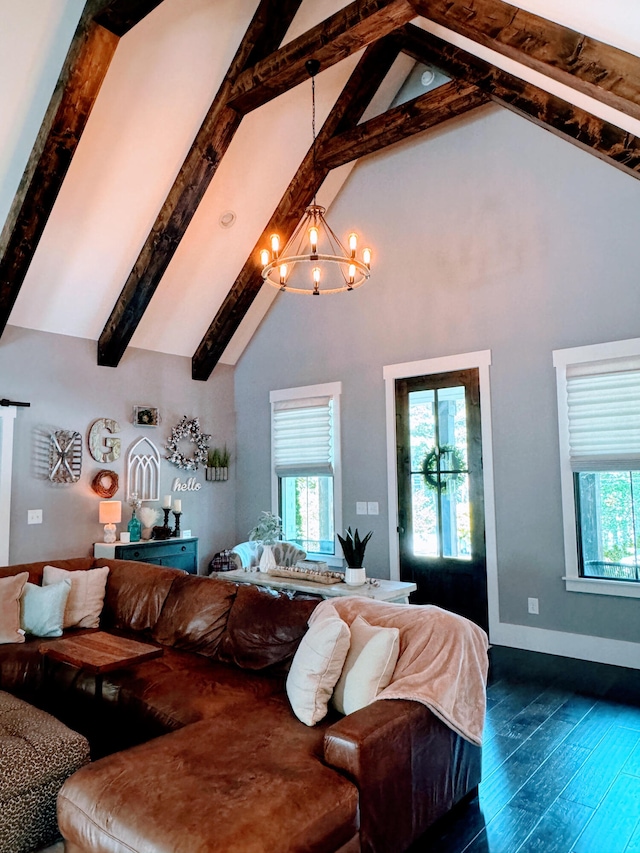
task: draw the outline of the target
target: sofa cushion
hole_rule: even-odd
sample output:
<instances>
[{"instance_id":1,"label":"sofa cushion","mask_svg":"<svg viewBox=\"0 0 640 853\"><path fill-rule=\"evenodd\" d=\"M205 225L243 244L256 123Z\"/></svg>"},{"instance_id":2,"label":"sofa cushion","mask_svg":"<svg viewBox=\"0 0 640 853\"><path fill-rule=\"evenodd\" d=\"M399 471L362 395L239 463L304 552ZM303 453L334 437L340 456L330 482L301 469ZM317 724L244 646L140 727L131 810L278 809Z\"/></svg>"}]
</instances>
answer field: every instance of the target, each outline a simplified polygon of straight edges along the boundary
<instances>
[{"instance_id":1,"label":"sofa cushion","mask_svg":"<svg viewBox=\"0 0 640 853\"><path fill-rule=\"evenodd\" d=\"M351 624L351 642L342 672L335 688L332 699L333 706L342 714L350 714L374 701L378 693L390 683L399 653L399 628L372 626L362 616L358 616Z\"/></svg>"},{"instance_id":2,"label":"sofa cushion","mask_svg":"<svg viewBox=\"0 0 640 853\"><path fill-rule=\"evenodd\" d=\"M219 647L218 656L223 662L232 663L244 669L257 670L279 664L288 663L293 657L302 637L306 633L308 620L320 599L295 598L290 594L262 587L240 584L227 621L227 627ZM217 583L229 583L220 579Z\"/></svg>"},{"instance_id":3,"label":"sofa cushion","mask_svg":"<svg viewBox=\"0 0 640 853\"><path fill-rule=\"evenodd\" d=\"M327 616L311 625L308 631L302 639L294 657L286 682L286 691L294 713L299 720L309 726L313 726L326 716L329 702L344 665L350 644L350 629L339 617Z\"/></svg>"},{"instance_id":4,"label":"sofa cushion","mask_svg":"<svg viewBox=\"0 0 640 853\"><path fill-rule=\"evenodd\" d=\"M25 637L20 625L20 598L29 577L27 571L22 573L0 579L0 644L24 643Z\"/></svg>"},{"instance_id":5,"label":"sofa cushion","mask_svg":"<svg viewBox=\"0 0 640 853\"><path fill-rule=\"evenodd\" d=\"M152 635L157 642L186 651L190 651L213 657L217 652L237 590L236 585L225 581L183 574L175 579L164 603L162 611Z\"/></svg>"},{"instance_id":6,"label":"sofa cushion","mask_svg":"<svg viewBox=\"0 0 640 853\"><path fill-rule=\"evenodd\" d=\"M51 565L45 565L43 572L43 586L58 583L64 580L70 580L71 588L66 604L64 618L64 628L76 627L81 628L98 628L104 601L107 577L109 572L108 567L82 571L70 571Z\"/></svg>"},{"instance_id":7,"label":"sofa cushion","mask_svg":"<svg viewBox=\"0 0 640 853\"><path fill-rule=\"evenodd\" d=\"M324 853L336 850L353 839L358 829L358 793L356 787L342 775L322 764L322 730L305 728L292 715L283 696L262 702L259 707L245 706L234 711L232 719L219 718L200 722L125 752L114 754L78 771L64 786L58 801L59 824L64 837L79 849L85 849L88 834L94 841L92 849L129 850L222 851L226 853Z\"/></svg>"},{"instance_id":8,"label":"sofa cushion","mask_svg":"<svg viewBox=\"0 0 640 853\"><path fill-rule=\"evenodd\" d=\"M22 593L20 605L21 609L20 621L22 627L26 634L30 634L41 638L62 636L65 610L66 605L71 589L71 582L67 579L45 586L41 586L27 582Z\"/></svg>"},{"instance_id":9,"label":"sofa cushion","mask_svg":"<svg viewBox=\"0 0 640 853\"><path fill-rule=\"evenodd\" d=\"M102 626L108 630L119 630L151 633L159 618L166 598L173 582L184 574L176 569L166 568L135 561L110 560L105 599L102 617Z\"/></svg>"}]
</instances>

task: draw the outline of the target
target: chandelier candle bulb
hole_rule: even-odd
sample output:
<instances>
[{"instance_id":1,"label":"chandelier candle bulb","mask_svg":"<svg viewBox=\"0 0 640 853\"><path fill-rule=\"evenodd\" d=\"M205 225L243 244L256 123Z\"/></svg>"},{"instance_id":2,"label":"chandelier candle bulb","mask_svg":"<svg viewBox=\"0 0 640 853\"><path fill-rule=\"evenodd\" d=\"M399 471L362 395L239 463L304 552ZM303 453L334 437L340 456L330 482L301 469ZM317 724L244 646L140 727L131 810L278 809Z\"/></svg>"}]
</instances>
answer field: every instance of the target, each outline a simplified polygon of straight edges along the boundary
<instances>
[{"instance_id":1,"label":"chandelier candle bulb","mask_svg":"<svg viewBox=\"0 0 640 853\"><path fill-rule=\"evenodd\" d=\"M269 251L267 249L263 249L260 254L261 264L263 267L267 265L270 261L271 260Z\"/></svg>"},{"instance_id":2,"label":"chandelier candle bulb","mask_svg":"<svg viewBox=\"0 0 640 853\"><path fill-rule=\"evenodd\" d=\"M351 257L355 259L357 247L357 234L351 233L349 236L349 246L351 253Z\"/></svg>"},{"instance_id":3,"label":"chandelier candle bulb","mask_svg":"<svg viewBox=\"0 0 640 853\"><path fill-rule=\"evenodd\" d=\"M271 248L272 254L274 259L277 259L279 251L280 245L280 240L278 234L273 234L270 239L271 244Z\"/></svg>"},{"instance_id":4,"label":"chandelier candle bulb","mask_svg":"<svg viewBox=\"0 0 640 853\"><path fill-rule=\"evenodd\" d=\"M309 231L310 240L311 248L311 253L316 255L318 244L318 230L316 226L312 226Z\"/></svg>"},{"instance_id":5,"label":"chandelier candle bulb","mask_svg":"<svg viewBox=\"0 0 640 853\"><path fill-rule=\"evenodd\" d=\"M371 263L371 249L366 247L363 251L363 261L369 270L370 269Z\"/></svg>"}]
</instances>

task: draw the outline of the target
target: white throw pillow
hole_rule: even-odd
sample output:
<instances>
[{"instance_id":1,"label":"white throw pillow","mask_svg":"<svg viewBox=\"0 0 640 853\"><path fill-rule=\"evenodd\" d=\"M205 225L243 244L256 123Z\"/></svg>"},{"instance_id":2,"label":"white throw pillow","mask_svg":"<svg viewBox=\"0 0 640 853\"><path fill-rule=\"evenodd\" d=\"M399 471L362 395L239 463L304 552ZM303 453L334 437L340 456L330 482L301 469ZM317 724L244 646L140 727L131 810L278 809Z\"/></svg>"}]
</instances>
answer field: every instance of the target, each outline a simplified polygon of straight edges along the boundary
<instances>
[{"instance_id":1,"label":"white throw pillow","mask_svg":"<svg viewBox=\"0 0 640 853\"><path fill-rule=\"evenodd\" d=\"M342 673L335 687L332 704L340 713L349 714L373 702L380 691L387 687L391 680L399 654L399 630L395 628L387 628L370 625L362 616L358 616L351 625L351 644Z\"/></svg>"},{"instance_id":2,"label":"white throw pillow","mask_svg":"<svg viewBox=\"0 0 640 853\"><path fill-rule=\"evenodd\" d=\"M92 569L85 571L69 571L48 565L43 570L43 586L66 580L71 581L71 590L66 604L63 627L98 628L104 601L107 577L109 572L109 567Z\"/></svg>"},{"instance_id":3,"label":"white throw pillow","mask_svg":"<svg viewBox=\"0 0 640 853\"><path fill-rule=\"evenodd\" d=\"M329 616L312 625L302 639L293 659L286 683L286 691L293 710L298 719L310 727L326 717L329 702L335 685L341 673L350 644L350 635L349 626L338 617Z\"/></svg>"}]
</instances>

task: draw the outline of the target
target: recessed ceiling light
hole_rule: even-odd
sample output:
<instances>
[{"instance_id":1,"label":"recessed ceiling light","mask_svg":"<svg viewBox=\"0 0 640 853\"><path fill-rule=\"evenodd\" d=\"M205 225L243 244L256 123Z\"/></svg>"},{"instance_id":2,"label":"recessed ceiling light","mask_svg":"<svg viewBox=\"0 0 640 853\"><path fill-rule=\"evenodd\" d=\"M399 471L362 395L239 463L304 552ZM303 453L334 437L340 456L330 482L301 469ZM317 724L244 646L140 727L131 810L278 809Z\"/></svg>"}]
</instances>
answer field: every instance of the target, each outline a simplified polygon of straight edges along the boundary
<instances>
[{"instance_id":1,"label":"recessed ceiling light","mask_svg":"<svg viewBox=\"0 0 640 853\"><path fill-rule=\"evenodd\" d=\"M222 213L219 218L219 225L223 228L227 229L233 226L236 220L236 213L231 210L227 210Z\"/></svg>"},{"instance_id":2,"label":"recessed ceiling light","mask_svg":"<svg viewBox=\"0 0 640 853\"><path fill-rule=\"evenodd\" d=\"M431 69L427 69L422 73L421 78L421 83L425 88L432 84L435 78L435 72Z\"/></svg>"}]
</instances>

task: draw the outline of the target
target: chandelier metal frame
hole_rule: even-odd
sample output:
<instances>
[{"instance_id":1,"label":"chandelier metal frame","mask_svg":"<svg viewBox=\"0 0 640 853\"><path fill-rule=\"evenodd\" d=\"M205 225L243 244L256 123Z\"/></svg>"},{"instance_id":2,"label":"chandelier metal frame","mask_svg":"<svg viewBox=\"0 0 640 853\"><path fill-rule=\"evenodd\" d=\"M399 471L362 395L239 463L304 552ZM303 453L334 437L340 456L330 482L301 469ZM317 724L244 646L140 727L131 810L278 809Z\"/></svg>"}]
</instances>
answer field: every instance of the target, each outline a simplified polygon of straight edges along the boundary
<instances>
[{"instance_id":1,"label":"chandelier metal frame","mask_svg":"<svg viewBox=\"0 0 640 853\"><path fill-rule=\"evenodd\" d=\"M262 276L264 281L282 291L306 295L329 295L353 290L363 285L370 278L371 258L371 249L365 248L362 253L362 261L356 257L357 235L352 232L349 237L349 249L346 248L329 225L325 217L326 209L317 204L314 192L313 203L307 207L306 212L284 247L280 252L280 237L275 233L270 238L271 248L261 250ZM316 163L315 90L315 77L320 67L318 60L307 60L306 67L312 79L312 99L313 169L315 183ZM297 264L311 264L311 277L307 287L290 284L291 275ZM335 265L340 273L343 282L338 286L322 287L322 269L325 264Z\"/></svg>"}]
</instances>

